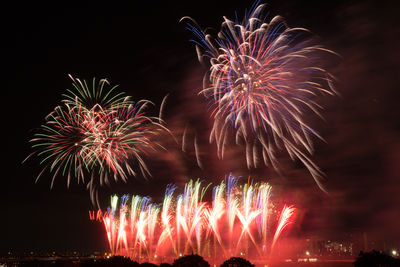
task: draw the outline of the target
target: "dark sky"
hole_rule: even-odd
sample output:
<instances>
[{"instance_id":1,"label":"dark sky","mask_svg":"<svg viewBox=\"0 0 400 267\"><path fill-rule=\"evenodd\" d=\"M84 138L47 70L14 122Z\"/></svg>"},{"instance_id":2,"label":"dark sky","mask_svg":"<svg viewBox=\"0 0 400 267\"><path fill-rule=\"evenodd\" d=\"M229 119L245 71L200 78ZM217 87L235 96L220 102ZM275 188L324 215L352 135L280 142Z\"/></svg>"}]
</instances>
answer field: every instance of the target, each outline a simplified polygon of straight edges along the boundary
<instances>
[{"instance_id":1,"label":"dark sky","mask_svg":"<svg viewBox=\"0 0 400 267\"><path fill-rule=\"evenodd\" d=\"M241 162L232 169L232 163L217 161L214 146L206 143L208 128L205 100L196 95L202 85L201 81L206 69L198 63L194 45L188 41L192 36L179 21L182 16L191 16L203 27L219 28L223 15L233 19L236 10L240 17L253 1L193 1L171 2L140 1L140 6L133 4L83 4L45 5L40 3L16 4L4 10L3 23L3 65L6 70L6 81L3 85L3 138L4 148L0 198L2 210L0 217L0 254L11 250L78 250L82 251L103 250L107 248L105 236L101 224L89 221L88 210L92 208L88 193L84 186L73 183L67 190L65 177L57 177L55 187L50 191L50 175L45 174L35 185L35 178L40 170L39 161L34 159L20 164L31 151L28 141L49 112L60 102L62 93L71 85L68 74L84 79L105 78L135 99L149 99L158 106L165 95L170 93L165 112L167 125L180 130L185 123L191 126L201 142L205 169L197 168L193 153L169 152L161 156L151 155L148 161L154 177L146 181L141 177L133 178L126 184L118 183L102 189L101 196L105 204L111 193L126 192L151 196L158 202L167 183L181 184L191 177L217 182L230 171L246 177L252 175L269 181L278 188L280 193L298 206L303 215L296 228L298 237L314 235L328 238L349 233L359 234L366 231L379 247L385 243L400 246L400 122L399 118L400 50L400 28L395 1L268 1L270 14L284 16L291 27L305 27L313 32L324 46L339 53L342 59L332 59L330 71L338 78L337 87L340 97L323 97L319 102L326 107L322 113L327 121L317 120L312 122L327 142L316 141L314 160L327 174L326 185L330 194L326 195L318 188L304 167L283 159L284 177L280 177L266 167L248 171Z\"/></svg>"}]
</instances>

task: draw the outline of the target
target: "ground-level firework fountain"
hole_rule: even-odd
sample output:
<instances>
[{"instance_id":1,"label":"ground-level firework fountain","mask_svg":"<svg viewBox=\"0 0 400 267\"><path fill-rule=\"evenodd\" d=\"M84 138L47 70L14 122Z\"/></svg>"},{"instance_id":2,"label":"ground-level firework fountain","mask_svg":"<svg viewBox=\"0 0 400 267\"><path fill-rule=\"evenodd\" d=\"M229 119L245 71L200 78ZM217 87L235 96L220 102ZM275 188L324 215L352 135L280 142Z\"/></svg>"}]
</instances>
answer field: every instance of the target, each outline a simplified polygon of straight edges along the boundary
<instances>
[{"instance_id":1,"label":"ground-level firework fountain","mask_svg":"<svg viewBox=\"0 0 400 267\"><path fill-rule=\"evenodd\" d=\"M271 186L266 183L256 183L250 182L240 185L235 177L231 176L213 188L211 204L203 201L207 188L211 185L204 185L198 180L189 182L185 185L183 193L175 196L176 186L167 187L164 199L162 204L155 204L147 197L123 195L122 197L112 196L111 205L106 212L98 212L97 218L103 221L112 254L127 256L137 261L147 261L151 262L168 261L186 254L195 253L211 260L218 261L234 256L243 256L260 259L267 261L273 251L279 237L286 226L293 222L295 211L294 207L285 205L278 209L271 199ZM90 218L95 219L92 213Z\"/></svg>"}]
</instances>

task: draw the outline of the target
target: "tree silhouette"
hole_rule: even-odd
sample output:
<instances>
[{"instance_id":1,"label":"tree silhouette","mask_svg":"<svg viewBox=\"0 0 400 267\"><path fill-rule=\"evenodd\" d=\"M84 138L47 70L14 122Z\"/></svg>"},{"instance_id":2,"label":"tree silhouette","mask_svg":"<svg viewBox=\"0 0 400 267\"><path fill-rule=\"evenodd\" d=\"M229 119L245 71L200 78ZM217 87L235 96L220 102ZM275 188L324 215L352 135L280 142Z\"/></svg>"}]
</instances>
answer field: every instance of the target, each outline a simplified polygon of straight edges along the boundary
<instances>
[{"instance_id":1,"label":"tree silhouette","mask_svg":"<svg viewBox=\"0 0 400 267\"><path fill-rule=\"evenodd\" d=\"M356 267L396 267L400 266L400 259L398 259L394 258L389 255L382 252L373 250L373 251L365 253L361 251L358 257L354 263L352 264Z\"/></svg>"},{"instance_id":2,"label":"tree silhouette","mask_svg":"<svg viewBox=\"0 0 400 267\"><path fill-rule=\"evenodd\" d=\"M231 257L231 258L227 260L222 264L221 263L220 267L254 267L256 266L247 260L243 258L237 257Z\"/></svg>"},{"instance_id":3,"label":"tree silhouette","mask_svg":"<svg viewBox=\"0 0 400 267\"><path fill-rule=\"evenodd\" d=\"M140 266L141 267L158 267L158 265L152 263L146 262L145 263L141 263Z\"/></svg>"},{"instance_id":4,"label":"tree silhouette","mask_svg":"<svg viewBox=\"0 0 400 267\"><path fill-rule=\"evenodd\" d=\"M174 261L173 266L176 267L210 267L209 263L206 261L200 256L196 254L191 254L193 255L187 255L182 257L175 260Z\"/></svg>"},{"instance_id":5,"label":"tree silhouette","mask_svg":"<svg viewBox=\"0 0 400 267\"><path fill-rule=\"evenodd\" d=\"M168 263L162 263L158 266L161 267L172 267L172 265Z\"/></svg>"}]
</instances>

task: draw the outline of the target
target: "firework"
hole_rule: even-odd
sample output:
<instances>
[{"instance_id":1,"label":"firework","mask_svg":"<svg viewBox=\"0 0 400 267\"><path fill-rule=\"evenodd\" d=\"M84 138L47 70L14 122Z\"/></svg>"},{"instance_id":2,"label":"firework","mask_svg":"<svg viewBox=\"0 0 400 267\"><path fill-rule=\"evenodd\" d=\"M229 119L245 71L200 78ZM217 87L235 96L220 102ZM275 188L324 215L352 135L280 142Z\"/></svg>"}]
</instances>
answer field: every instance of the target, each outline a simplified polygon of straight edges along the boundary
<instances>
[{"instance_id":1,"label":"firework","mask_svg":"<svg viewBox=\"0 0 400 267\"><path fill-rule=\"evenodd\" d=\"M48 115L46 124L42 125L39 132L34 135L35 137L30 141L34 143L32 146L36 151L37 155L42 158L40 164L47 163L36 179L44 172L46 168L50 168L50 172L54 172L51 184L52 187L57 174L61 171L63 175L67 174L67 184L69 185L71 178L71 174L77 177L78 181L83 178L83 173L86 168L90 168L86 164L85 158L88 152L85 146L82 146L88 136L91 126L86 123L86 114L83 110L72 108L68 105L56 107L54 111Z\"/></svg>"},{"instance_id":2,"label":"firework","mask_svg":"<svg viewBox=\"0 0 400 267\"><path fill-rule=\"evenodd\" d=\"M294 211L294 207L292 206L286 206L286 204L283 208L278 221L278 225L274 235L273 242L271 246L271 250L273 249L279 237L282 232L289 224L293 223L293 221L291 219L293 215Z\"/></svg>"},{"instance_id":3,"label":"firework","mask_svg":"<svg viewBox=\"0 0 400 267\"><path fill-rule=\"evenodd\" d=\"M144 110L151 102L144 100L135 103L121 93L115 93L115 86L110 89L105 88L108 83L104 78L98 83L93 79L91 88L86 81L72 78L75 90L68 90L62 104L58 106L46 118L46 123L42 125L31 141L36 154L42 159L40 163L45 165L38 177L48 168L53 174L51 186L59 173L67 176L67 184L69 185L72 177L76 177L80 181L85 182L85 176L91 176L87 184L93 194L95 186L109 183L109 178L113 177L115 181L122 179L126 182L128 175L136 176L132 163L136 163L141 172L145 176L150 174L143 157L150 151L162 146L151 139L161 130L167 130L162 124L161 118L147 117Z\"/></svg>"},{"instance_id":4,"label":"firework","mask_svg":"<svg viewBox=\"0 0 400 267\"><path fill-rule=\"evenodd\" d=\"M136 176L136 173L131 167L129 163L132 158L136 160L143 174L150 174L142 157L150 148L154 148L150 138L155 134L152 128L154 128L153 120L145 115L142 110L148 103L148 101L141 101L135 105L123 106L117 109L109 111L105 110L96 112L92 110L86 113L92 127L86 142L90 152L85 159L93 166L99 166L100 185L104 182L108 182L108 178L111 173L116 181L119 177L126 181L127 178L126 173Z\"/></svg>"},{"instance_id":5,"label":"firework","mask_svg":"<svg viewBox=\"0 0 400 267\"><path fill-rule=\"evenodd\" d=\"M216 141L219 156L223 158L225 148L228 143L228 132L234 131L237 145L244 142L246 146L246 157L248 168L256 167L262 158L266 165L270 164L278 170L277 152L281 150L286 151L293 160L298 159L305 165L322 190L320 179L323 174L309 157L313 152L312 136L323 138L305 122L305 114L310 112L322 117L318 110L322 107L313 100L319 94L334 94L332 75L323 69L320 56L334 53L314 43L306 36L310 33L304 28L289 28L280 16L276 16L268 23L264 14L264 5L255 5L245 17L242 23L231 21L225 17L218 35L214 36L202 30L191 18L188 27L196 37L195 43L200 61L207 60L210 66L209 72L204 77L204 89L201 91L210 101L214 122L210 137L210 142Z\"/></svg>"},{"instance_id":6,"label":"firework","mask_svg":"<svg viewBox=\"0 0 400 267\"><path fill-rule=\"evenodd\" d=\"M190 253L196 253L207 258L217 259L219 250L226 257L246 254L266 260L268 254L266 246L271 253L282 232L293 220L295 214L293 206L284 206L279 215L270 198L271 188L267 183L250 183L239 185L237 179L231 175L224 181L214 187L211 204L203 201L204 196L209 185L203 186L199 180L186 183L183 193L175 196L176 187L172 186L167 187L164 200L162 205L153 204L148 197L134 196L129 200L125 194L120 200L114 195L111 200L111 207L103 215L103 222L109 242L111 252L116 255L124 255L140 261L144 258L148 261L153 262L157 261L156 257L164 260ZM269 240L267 233L274 237ZM250 248L257 253L249 253ZM230 229L225 233L223 229Z\"/></svg>"},{"instance_id":7,"label":"firework","mask_svg":"<svg viewBox=\"0 0 400 267\"><path fill-rule=\"evenodd\" d=\"M96 82L96 78L93 78L91 83L85 80L81 80L70 75L69 76L73 83L72 82L73 89L66 89L67 93L61 95L64 97L63 102L72 105L80 106L85 108L89 110L110 110L117 109L123 106L131 104L132 102L128 96L125 96L125 93L121 92L116 92L118 85L108 88L110 84L106 79L102 79Z\"/></svg>"}]
</instances>

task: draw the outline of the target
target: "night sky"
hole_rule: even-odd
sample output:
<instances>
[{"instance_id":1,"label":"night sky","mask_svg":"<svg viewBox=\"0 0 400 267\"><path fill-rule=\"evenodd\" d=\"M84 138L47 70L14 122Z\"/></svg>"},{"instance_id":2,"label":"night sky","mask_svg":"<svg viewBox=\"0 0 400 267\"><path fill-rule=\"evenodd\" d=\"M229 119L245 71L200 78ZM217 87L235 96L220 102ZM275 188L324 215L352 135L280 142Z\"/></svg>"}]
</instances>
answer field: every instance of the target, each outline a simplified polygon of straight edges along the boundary
<instances>
[{"instance_id":1,"label":"night sky","mask_svg":"<svg viewBox=\"0 0 400 267\"><path fill-rule=\"evenodd\" d=\"M140 5L86 3L77 5L67 2L62 5L45 5L37 2L26 4L16 3L4 10L3 23L3 65L6 70L6 81L3 85L3 153L0 201L2 209L0 213L0 255L10 251L59 251L74 250L83 251L106 250L108 244L101 223L89 221L88 210L93 208L88 192L82 184L72 183L68 190L65 177L57 176L54 188L50 190L51 175L45 173L36 184L35 179L41 168L36 158L21 163L31 152L29 141L46 116L61 100L61 94L72 85L68 74L82 79L105 78L135 100L146 99L153 101L157 106L149 109L150 114L157 115L158 108L164 96L169 94L164 114L167 126L176 131L177 137L185 125L190 127L189 137L196 135L200 141L204 169L198 168L192 149L185 153L171 143L169 151L149 155L146 160L153 176L146 180L140 175L130 178L128 183L113 183L98 192L105 208L111 193L128 193L152 196L155 202L160 202L165 186L169 183L180 185L192 178L200 178L207 182L218 183L229 172L245 177L250 176L268 181L277 188L277 192L297 206L302 215L292 231L296 237L317 236L323 239L344 237L350 234L358 236L365 231L378 249L388 246L400 246L400 121L399 114L400 89L400 25L395 1L277 1L267 1L271 17L278 14L284 17L290 27L303 27L311 30L324 46L340 54L342 58L329 58L329 71L338 79L336 87L341 96L328 96L320 98L318 102L326 108L321 112L326 121L310 116L309 121L327 141L315 140L315 152L312 158L327 175L325 183L329 196L322 192L302 165L282 157L282 176L265 167L247 170L243 156L239 155L233 159L222 161L217 159L215 144L207 143L210 126L207 103L198 93L202 86L202 78L207 69L198 62L191 34L179 20L184 16L191 16L203 27L219 29L223 16L234 19L236 10L241 18L245 9L251 7L252 1L193 1L172 2L140 1Z\"/></svg>"}]
</instances>

